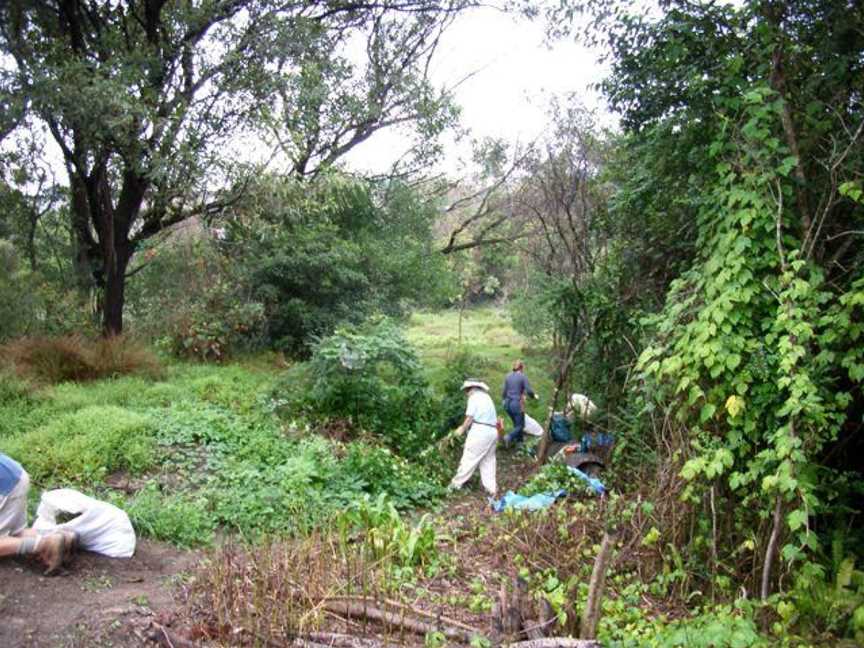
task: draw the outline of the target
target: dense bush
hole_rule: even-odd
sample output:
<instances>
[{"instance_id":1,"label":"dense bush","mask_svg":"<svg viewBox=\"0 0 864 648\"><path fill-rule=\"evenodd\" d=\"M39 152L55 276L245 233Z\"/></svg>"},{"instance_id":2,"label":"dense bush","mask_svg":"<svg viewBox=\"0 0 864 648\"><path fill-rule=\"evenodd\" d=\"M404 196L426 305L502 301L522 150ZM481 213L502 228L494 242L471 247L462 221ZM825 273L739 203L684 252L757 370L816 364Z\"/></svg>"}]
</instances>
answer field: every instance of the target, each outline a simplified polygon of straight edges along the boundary
<instances>
[{"instance_id":1,"label":"dense bush","mask_svg":"<svg viewBox=\"0 0 864 648\"><path fill-rule=\"evenodd\" d=\"M157 243L139 253L141 271L129 285L127 292L127 318L129 326L142 336L158 341L160 345L179 357L208 361L223 361L238 352L251 350L261 344L263 333L263 305L251 298L240 269L220 251L215 232L196 221L175 232L169 232Z\"/></svg>"},{"instance_id":2,"label":"dense bush","mask_svg":"<svg viewBox=\"0 0 864 648\"><path fill-rule=\"evenodd\" d=\"M358 323L373 313L400 314L406 301L428 303L437 299L436 292L443 283L434 279L445 273L444 257L433 253L431 228L436 212L407 187L394 183L380 187L333 173L310 183L269 176L260 177L257 186L249 188L247 200L234 207L227 223L227 237L222 246L235 265L253 299L265 305L266 330L272 345L292 355L308 357L313 340L331 333L341 323Z\"/></svg>"},{"instance_id":3,"label":"dense bush","mask_svg":"<svg viewBox=\"0 0 864 648\"><path fill-rule=\"evenodd\" d=\"M435 420L437 431L441 433L452 430L462 423L466 407L466 398L461 386L466 379L477 377L480 369L487 367L488 362L465 346L449 354L445 362L442 374L435 386L437 391L440 395L440 400L437 405Z\"/></svg>"},{"instance_id":4,"label":"dense bush","mask_svg":"<svg viewBox=\"0 0 864 648\"><path fill-rule=\"evenodd\" d=\"M373 319L362 325L343 327L317 343L305 377L293 370L275 391L286 415L304 414L319 422L332 418L349 419L357 429L372 432L404 456L415 455L433 441L437 432L433 416L433 399L417 356L394 323L386 319Z\"/></svg>"},{"instance_id":5,"label":"dense bush","mask_svg":"<svg viewBox=\"0 0 864 648\"><path fill-rule=\"evenodd\" d=\"M10 242L0 238L0 343L25 335L58 335L89 330L92 324L86 299L60 282L50 280L41 273L23 265L15 248Z\"/></svg>"},{"instance_id":6,"label":"dense bush","mask_svg":"<svg viewBox=\"0 0 864 648\"><path fill-rule=\"evenodd\" d=\"M336 493L350 493L353 499L355 493L363 493L374 496L385 493L394 505L400 509L424 505L444 494L443 486L431 478L427 466L410 463L404 459L393 454L389 449L360 442L354 442L347 445L344 457L339 465L339 473L332 484Z\"/></svg>"}]
</instances>

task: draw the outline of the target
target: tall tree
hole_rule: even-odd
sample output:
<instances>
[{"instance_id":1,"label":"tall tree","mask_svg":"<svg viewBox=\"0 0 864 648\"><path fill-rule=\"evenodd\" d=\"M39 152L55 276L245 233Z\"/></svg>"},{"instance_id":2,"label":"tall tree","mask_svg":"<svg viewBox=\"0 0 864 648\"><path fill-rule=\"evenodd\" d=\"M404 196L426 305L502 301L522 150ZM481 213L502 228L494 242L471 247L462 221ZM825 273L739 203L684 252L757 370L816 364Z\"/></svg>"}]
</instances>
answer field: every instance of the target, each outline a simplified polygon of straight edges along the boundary
<instances>
[{"instance_id":1,"label":"tall tree","mask_svg":"<svg viewBox=\"0 0 864 648\"><path fill-rule=\"evenodd\" d=\"M237 192L218 192L225 161L224 153L246 127L252 126L259 108L277 86L278 69L296 66L320 43L321 35L355 30L392 13L427 17L448 16L462 6L430 0L401 0L367 3L312 2L286 3L273 0L142 0L128 3L88 0L11 0L0 7L0 51L14 62L0 77L2 102L27 111L46 126L61 152L69 184L71 223L77 245L75 256L77 273L83 285L94 279L104 288L103 329L108 336L122 332L125 283L130 260L140 242L189 216L210 214L237 199ZM299 100L286 94L284 101ZM340 140L330 140L338 149Z\"/></svg>"}]
</instances>

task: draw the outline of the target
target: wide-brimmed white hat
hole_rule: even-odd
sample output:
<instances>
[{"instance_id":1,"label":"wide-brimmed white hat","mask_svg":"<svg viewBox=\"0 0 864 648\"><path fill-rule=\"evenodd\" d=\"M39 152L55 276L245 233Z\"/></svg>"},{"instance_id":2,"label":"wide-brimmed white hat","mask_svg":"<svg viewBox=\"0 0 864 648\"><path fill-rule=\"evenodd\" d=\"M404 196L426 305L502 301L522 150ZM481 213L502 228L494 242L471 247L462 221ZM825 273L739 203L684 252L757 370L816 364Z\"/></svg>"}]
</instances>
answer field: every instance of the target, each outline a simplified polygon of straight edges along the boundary
<instances>
[{"instance_id":1,"label":"wide-brimmed white hat","mask_svg":"<svg viewBox=\"0 0 864 648\"><path fill-rule=\"evenodd\" d=\"M488 393L489 389L488 385L478 380L469 379L464 381L460 389L464 391L464 390L472 388L479 388Z\"/></svg>"}]
</instances>

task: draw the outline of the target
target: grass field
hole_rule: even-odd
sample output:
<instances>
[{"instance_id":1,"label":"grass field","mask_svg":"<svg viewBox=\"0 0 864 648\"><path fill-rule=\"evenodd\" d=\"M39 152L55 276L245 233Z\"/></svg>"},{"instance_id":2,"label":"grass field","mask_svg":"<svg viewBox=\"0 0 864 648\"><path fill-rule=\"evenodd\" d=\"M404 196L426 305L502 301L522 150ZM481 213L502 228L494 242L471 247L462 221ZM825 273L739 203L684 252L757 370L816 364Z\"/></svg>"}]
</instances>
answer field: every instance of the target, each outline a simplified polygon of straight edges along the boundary
<instances>
[{"instance_id":1,"label":"grass field","mask_svg":"<svg viewBox=\"0 0 864 648\"><path fill-rule=\"evenodd\" d=\"M484 381L490 386L493 398L499 407L500 393L505 375L511 370L512 364L516 359L522 359L526 365L525 372L534 390L541 396L541 400L528 403L528 412L536 418L545 414L554 384L554 370L549 361L548 349L533 347L513 330L508 312L504 309L494 308L469 309L463 313L461 327L461 342L459 336L459 312L455 310L416 313L411 316L406 332L406 337L417 349L427 369L430 382L436 383L448 359L461 350L466 351L478 360L472 376Z\"/></svg>"}]
</instances>

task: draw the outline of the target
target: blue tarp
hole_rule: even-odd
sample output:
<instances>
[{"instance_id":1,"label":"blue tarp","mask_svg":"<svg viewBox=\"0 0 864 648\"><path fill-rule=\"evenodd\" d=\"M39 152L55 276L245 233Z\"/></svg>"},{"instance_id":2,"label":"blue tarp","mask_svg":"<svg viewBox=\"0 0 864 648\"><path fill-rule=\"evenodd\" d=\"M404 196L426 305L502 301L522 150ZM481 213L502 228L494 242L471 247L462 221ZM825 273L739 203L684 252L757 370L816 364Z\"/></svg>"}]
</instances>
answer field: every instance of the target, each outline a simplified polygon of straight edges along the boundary
<instances>
[{"instance_id":1,"label":"blue tarp","mask_svg":"<svg viewBox=\"0 0 864 648\"><path fill-rule=\"evenodd\" d=\"M544 492L529 496L520 495L509 490L500 500L489 500L494 512L500 512L507 509L522 510L541 510L549 507L558 499L567 495L566 490ZM583 480L597 495L603 495L606 491L605 487L599 479L591 477L579 469L568 466L569 471Z\"/></svg>"},{"instance_id":2,"label":"blue tarp","mask_svg":"<svg viewBox=\"0 0 864 648\"><path fill-rule=\"evenodd\" d=\"M506 509L525 510L539 510L547 508L553 504L557 499L566 495L566 491L562 490L539 493L531 496L525 496L509 491L499 500L490 502L494 511L499 512Z\"/></svg>"},{"instance_id":3,"label":"blue tarp","mask_svg":"<svg viewBox=\"0 0 864 648\"><path fill-rule=\"evenodd\" d=\"M591 477L582 471L571 466L567 466L569 471L580 478L588 484L596 494L600 495L604 494L606 490L604 485L598 478Z\"/></svg>"}]
</instances>

